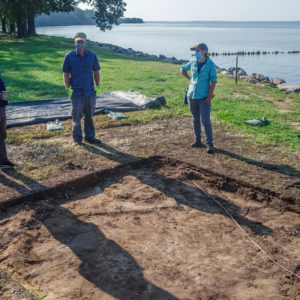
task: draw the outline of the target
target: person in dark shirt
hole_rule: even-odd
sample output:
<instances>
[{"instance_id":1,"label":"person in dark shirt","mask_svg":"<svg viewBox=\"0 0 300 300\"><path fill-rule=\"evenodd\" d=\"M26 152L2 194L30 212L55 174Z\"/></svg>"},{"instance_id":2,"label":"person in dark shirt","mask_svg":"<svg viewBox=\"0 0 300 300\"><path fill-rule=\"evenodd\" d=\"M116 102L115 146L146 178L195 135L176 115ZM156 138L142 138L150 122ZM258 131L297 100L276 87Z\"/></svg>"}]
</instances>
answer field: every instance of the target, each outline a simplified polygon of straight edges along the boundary
<instances>
[{"instance_id":1,"label":"person in dark shirt","mask_svg":"<svg viewBox=\"0 0 300 300\"><path fill-rule=\"evenodd\" d=\"M72 103L72 107L73 135L74 145L82 145L82 140L81 119L84 115L84 127L85 141L89 143L98 143L101 141L95 138L95 130L93 120L93 116L96 103L96 95L99 91L100 87L100 72L99 74L100 66L96 54L86 49L87 38L85 33L81 32L77 32L74 39L76 49L66 54L62 69L65 86Z\"/></svg>"},{"instance_id":2,"label":"person in dark shirt","mask_svg":"<svg viewBox=\"0 0 300 300\"><path fill-rule=\"evenodd\" d=\"M7 98L6 88L4 82L1 77L1 74L0 76L0 168L10 168L14 167L14 164L8 160L7 155L5 140L7 135L6 130L6 118L5 107L8 103Z\"/></svg>"}]
</instances>

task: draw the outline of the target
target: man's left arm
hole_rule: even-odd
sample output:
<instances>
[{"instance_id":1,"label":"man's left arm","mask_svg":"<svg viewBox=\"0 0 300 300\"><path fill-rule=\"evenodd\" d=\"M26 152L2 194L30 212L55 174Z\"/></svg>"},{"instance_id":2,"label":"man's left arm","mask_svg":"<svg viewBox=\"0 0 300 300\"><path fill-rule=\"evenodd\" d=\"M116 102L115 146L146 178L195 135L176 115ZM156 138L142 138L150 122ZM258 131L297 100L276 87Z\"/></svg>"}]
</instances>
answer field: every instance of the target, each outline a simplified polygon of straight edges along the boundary
<instances>
[{"instance_id":1,"label":"man's left arm","mask_svg":"<svg viewBox=\"0 0 300 300\"><path fill-rule=\"evenodd\" d=\"M95 90L96 94L98 94L100 89L100 74L99 70L101 69L97 56L95 54L95 57L93 65L93 73L95 85Z\"/></svg>"},{"instance_id":2,"label":"man's left arm","mask_svg":"<svg viewBox=\"0 0 300 300\"><path fill-rule=\"evenodd\" d=\"M93 71L95 84L96 86L100 86L100 73L98 69L97 71Z\"/></svg>"}]
</instances>

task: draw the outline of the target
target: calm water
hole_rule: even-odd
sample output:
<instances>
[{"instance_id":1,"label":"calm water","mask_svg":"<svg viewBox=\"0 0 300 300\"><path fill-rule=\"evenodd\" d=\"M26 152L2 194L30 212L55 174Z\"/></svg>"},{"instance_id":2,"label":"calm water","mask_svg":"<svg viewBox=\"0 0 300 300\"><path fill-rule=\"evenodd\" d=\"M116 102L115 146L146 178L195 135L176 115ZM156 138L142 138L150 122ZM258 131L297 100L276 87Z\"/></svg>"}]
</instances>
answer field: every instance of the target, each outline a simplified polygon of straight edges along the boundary
<instances>
[{"instance_id":1,"label":"calm water","mask_svg":"<svg viewBox=\"0 0 300 300\"><path fill-rule=\"evenodd\" d=\"M191 54L190 47L197 42L206 42L211 52L264 51L279 51L300 50L300 22L149 22L142 24L123 24L119 26L115 26L112 31L102 32L95 26L75 26L37 27L37 33L56 36L73 37L75 32L80 31L86 32L90 40L113 44L126 48L130 48L151 54L171 56L181 59L191 59ZM287 82L292 83L300 84L300 54L280 54L276 55L267 55L239 57L239 67L245 69L247 73L260 73L272 77L277 77L284 78ZM235 66L235 57L218 56L213 58L214 62L220 67L230 67Z\"/></svg>"}]
</instances>

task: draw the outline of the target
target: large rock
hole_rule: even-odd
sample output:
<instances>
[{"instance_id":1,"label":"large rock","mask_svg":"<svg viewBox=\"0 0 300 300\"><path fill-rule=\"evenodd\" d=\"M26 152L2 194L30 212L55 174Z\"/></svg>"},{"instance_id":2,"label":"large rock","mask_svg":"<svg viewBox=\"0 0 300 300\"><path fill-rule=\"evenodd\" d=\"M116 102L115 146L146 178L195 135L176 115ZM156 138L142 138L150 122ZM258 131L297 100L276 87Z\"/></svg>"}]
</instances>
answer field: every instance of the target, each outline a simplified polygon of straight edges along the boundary
<instances>
[{"instance_id":1,"label":"large rock","mask_svg":"<svg viewBox=\"0 0 300 300\"><path fill-rule=\"evenodd\" d=\"M234 77L236 73L237 70L237 75L240 76L246 76L247 74L243 69L239 68L236 69L235 67L232 67L228 69L228 72L232 74Z\"/></svg>"},{"instance_id":2,"label":"large rock","mask_svg":"<svg viewBox=\"0 0 300 300\"><path fill-rule=\"evenodd\" d=\"M286 83L285 80L284 80L280 78L270 78L269 82L273 85L276 86L280 84Z\"/></svg>"},{"instance_id":3,"label":"large rock","mask_svg":"<svg viewBox=\"0 0 300 300\"><path fill-rule=\"evenodd\" d=\"M249 75L248 76L245 80L247 82L254 84L258 83L260 81L256 78L256 74L254 73Z\"/></svg>"},{"instance_id":4,"label":"large rock","mask_svg":"<svg viewBox=\"0 0 300 300\"><path fill-rule=\"evenodd\" d=\"M220 73L224 75L228 75L230 73L226 70L222 70Z\"/></svg>"},{"instance_id":5,"label":"large rock","mask_svg":"<svg viewBox=\"0 0 300 300\"><path fill-rule=\"evenodd\" d=\"M300 85L294 84L283 83L276 86L280 89L280 90L285 91L286 94L293 93L299 93L300 91Z\"/></svg>"}]
</instances>

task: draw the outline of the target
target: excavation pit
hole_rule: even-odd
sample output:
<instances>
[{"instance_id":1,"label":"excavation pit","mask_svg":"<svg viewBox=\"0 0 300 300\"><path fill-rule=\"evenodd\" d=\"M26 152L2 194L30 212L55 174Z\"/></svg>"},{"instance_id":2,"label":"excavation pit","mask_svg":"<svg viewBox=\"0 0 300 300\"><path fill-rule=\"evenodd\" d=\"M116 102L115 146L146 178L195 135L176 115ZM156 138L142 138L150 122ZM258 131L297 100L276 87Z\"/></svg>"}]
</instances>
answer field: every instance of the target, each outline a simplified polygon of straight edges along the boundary
<instances>
[{"instance_id":1,"label":"excavation pit","mask_svg":"<svg viewBox=\"0 0 300 300\"><path fill-rule=\"evenodd\" d=\"M2 204L0 223L0 267L27 289L36 291L48 299L235 299L295 299L300 293L300 230L299 211L275 194L189 164L166 158L156 157L131 163L98 173L50 190L41 192Z\"/></svg>"}]
</instances>

